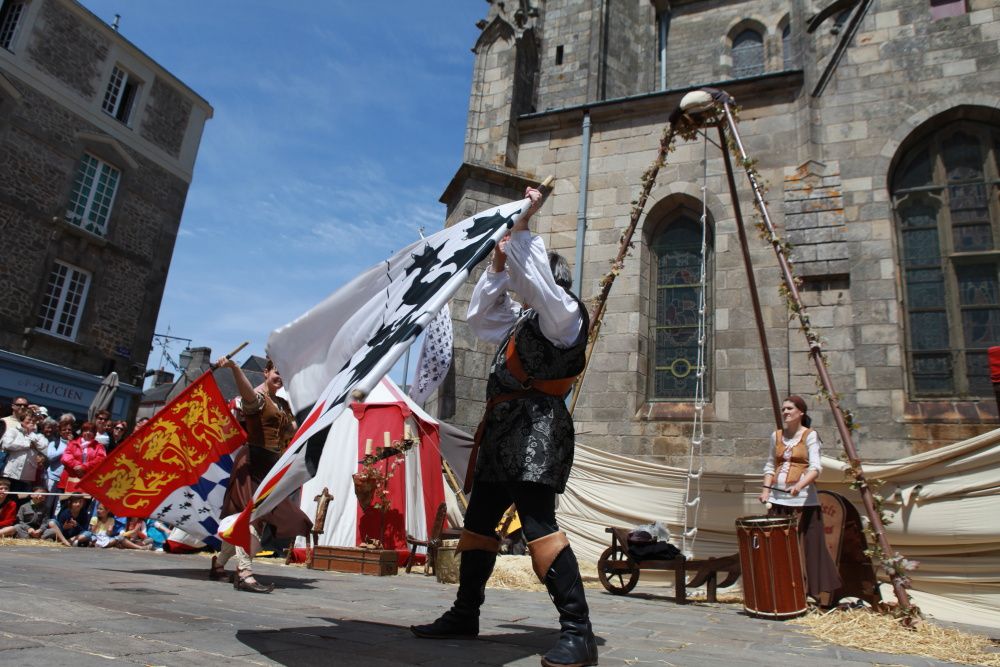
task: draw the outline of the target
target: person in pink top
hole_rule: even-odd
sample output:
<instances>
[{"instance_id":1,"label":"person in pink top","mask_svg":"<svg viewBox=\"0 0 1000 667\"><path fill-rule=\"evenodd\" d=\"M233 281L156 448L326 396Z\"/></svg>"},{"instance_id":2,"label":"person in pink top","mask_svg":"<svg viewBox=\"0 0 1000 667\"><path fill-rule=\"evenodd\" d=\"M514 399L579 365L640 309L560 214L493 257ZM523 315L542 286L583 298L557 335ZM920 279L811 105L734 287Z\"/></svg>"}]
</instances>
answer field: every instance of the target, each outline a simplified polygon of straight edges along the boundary
<instances>
[{"instance_id":1,"label":"person in pink top","mask_svg":"<svg viewBox=\"0 0 1000 667\"><path fill-rule=\"evenodd\" d=\"M96 426L90 422L85 422L81 428L81 436L69 442L62 457L64 469L60 485L66 492L71 493L76 491L76 486L84 475L102 462L107 455L104 447L96 439Z\"/></svg>"}]
</instances>

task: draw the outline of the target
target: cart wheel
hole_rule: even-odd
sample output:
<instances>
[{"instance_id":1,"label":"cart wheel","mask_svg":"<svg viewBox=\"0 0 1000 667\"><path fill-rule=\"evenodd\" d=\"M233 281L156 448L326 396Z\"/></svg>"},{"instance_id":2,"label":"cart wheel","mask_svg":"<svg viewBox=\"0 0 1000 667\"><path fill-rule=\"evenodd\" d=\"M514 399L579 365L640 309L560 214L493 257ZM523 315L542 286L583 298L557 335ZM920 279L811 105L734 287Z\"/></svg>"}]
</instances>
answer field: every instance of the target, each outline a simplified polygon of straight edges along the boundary
<instances>
[{"instance_id":1,"label":"cart wheel","mask_svg":"<svg viewBox=\"0 0 1000 667\"><path fill-rule=\"evenodd\" d=\"M634 588L638 581L640 573L639 567L620 550L609 547L600 556L597 567L598 578L606 590L612 594L619 595L627 594Z\"/></svg>"}]
</instances>

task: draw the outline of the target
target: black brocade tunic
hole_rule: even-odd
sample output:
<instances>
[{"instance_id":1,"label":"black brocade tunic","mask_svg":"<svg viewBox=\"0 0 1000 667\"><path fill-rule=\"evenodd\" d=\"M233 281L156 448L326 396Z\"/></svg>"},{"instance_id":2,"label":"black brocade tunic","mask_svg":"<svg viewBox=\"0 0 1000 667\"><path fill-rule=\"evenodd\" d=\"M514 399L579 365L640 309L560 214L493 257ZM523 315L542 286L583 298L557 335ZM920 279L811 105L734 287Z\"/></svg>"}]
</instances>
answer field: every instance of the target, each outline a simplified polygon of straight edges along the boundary
<instances>
[{"instance_id":1,"label":"black brocade tunic","mask_svg":"<svg viewBox=\"0 0 1000 667\"><path fill-rule=\"evenodd\" d=\"M506 482L524 481L545 484L560 494L564 491L573 461L575 440L573 421L563 397L534 394L499 403L487 416L476 465L475 481ZM584 368L586 343L589 320L586 308L577 300L583 319L582 329L572 347L563 350L547 340L540 330L537 313L529 309L513 328L496 353L487 383L487 401L498 395L521 390L521 386L507 370L505 352L511 334L516 336L515 345L523 367L528 376L538 379L559 379L579 374Z\"/></svg>"}]
</instances>

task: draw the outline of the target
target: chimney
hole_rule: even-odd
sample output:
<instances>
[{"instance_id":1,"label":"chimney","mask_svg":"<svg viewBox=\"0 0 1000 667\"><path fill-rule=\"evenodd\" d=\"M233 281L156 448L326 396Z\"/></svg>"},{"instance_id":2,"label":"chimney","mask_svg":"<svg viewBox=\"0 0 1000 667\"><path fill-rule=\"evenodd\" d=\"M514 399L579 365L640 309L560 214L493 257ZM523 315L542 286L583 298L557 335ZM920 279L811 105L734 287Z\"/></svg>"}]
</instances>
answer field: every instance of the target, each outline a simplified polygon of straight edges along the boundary
<instances>
[{"instance_id":1,"label":"chimney","mask_svg":"<svg viewBox=\"0 0 1000 667\"><path fill-rule=\"evenodd\" d=\"M207 347L187 348L181 355L181 361L185 376L191 381L195 379L211 367L211 348ZM185 355L187 359L185 364Z\"/></svg>"},{"instance_id":2,"label":"chimney","mask_svg":"<svg viewBox=\"0 0 1000 667\"><path fill-rule=\"evenodd\" d=\"M174 381L174 375L171 373L162 369L155 370L153 386L159 386L165 384L172 384Z\"/></svg>"}]
</instances>

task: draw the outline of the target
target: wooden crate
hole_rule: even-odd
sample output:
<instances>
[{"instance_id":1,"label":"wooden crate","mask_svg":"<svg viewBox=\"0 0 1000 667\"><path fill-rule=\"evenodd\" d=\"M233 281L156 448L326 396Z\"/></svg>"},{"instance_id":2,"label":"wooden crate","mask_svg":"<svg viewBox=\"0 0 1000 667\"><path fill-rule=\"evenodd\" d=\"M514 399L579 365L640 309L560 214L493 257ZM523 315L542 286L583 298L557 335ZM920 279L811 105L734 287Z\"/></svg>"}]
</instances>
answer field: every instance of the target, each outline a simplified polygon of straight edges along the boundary
<instances>
[{"instance_id":1,"label":"wooden crate","mask_svg":"<svg viewBox=\"0 0 1000 667\"><path fill-rule=\"evenodd\" d=\"M317 546L310 565L312 569L364 574L378 576L397 575L398 557L396 550L382 550L332 546Z\"/></svg>"}]
</instances>

